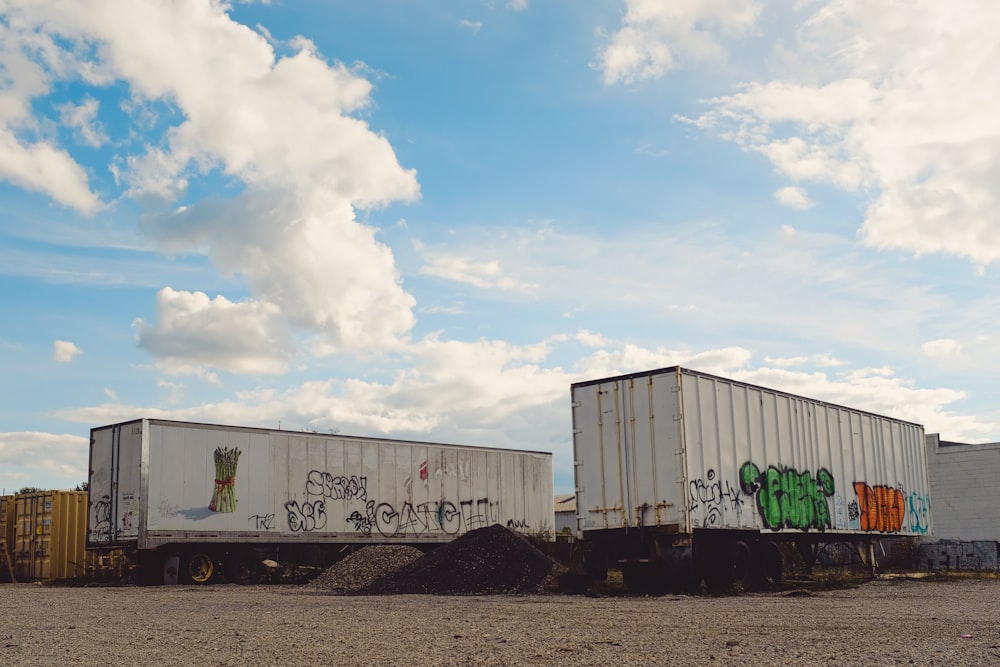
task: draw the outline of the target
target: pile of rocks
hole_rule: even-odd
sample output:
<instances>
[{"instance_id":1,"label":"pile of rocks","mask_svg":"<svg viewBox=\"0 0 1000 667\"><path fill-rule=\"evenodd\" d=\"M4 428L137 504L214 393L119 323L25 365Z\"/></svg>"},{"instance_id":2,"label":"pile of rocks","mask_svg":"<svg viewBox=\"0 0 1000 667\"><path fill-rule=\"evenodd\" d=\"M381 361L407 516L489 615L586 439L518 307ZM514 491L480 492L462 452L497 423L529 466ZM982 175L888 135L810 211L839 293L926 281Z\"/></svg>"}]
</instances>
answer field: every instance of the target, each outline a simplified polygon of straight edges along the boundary
<instances>
[{"instance_id":1,"label":"pile of rocks","mask_svg":"<svg viewBox=\"0 0 1000 667\"><path fill-rule=\"evenodd\" d=\"M494 525L469 532L374 581L355 592L370 595L399 594L477 595L524 593L535 593L543 591L561 570L562 566L534 546L521 534L500 525Z\"/></svg>"},{"instance_id":2,"label":"pile of rocks","mask_svg":"<svg viewBox=\"0 0 1000 667\"><path fill-rule=\"evenodd\" d=\"M310 582L310 586L324 591L337 592L352 592L364 588L378 579L391 573L421 557L424 553L414 547L403 545L370 545L356 551L334 564Z\"/></svg>"}]
</instances>

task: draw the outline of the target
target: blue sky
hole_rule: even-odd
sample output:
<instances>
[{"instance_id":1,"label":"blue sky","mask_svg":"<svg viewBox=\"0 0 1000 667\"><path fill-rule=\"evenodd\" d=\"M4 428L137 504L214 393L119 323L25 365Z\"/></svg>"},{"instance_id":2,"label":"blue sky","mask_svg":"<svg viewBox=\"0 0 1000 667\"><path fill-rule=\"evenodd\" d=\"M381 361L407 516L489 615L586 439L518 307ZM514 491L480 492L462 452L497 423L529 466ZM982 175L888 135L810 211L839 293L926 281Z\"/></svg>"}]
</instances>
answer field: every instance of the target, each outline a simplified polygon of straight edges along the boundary
<instances>
[{"instance_id":1,"label":"blue sky","mask_svg":"<svg viewBox=\"0 0 1000 667\"><path fill-rule=\"evenodd\" d=\"M975 442L1000 440L998 297L1000 136L997 10L990 2L912 3L595 0L292 2L0 0L0 488L69 488L86 479L89 428L144 416L552 451L558 492L572 489L570 382L678 364L921 423L946 439Z\"/></svg>"}]
</instances>

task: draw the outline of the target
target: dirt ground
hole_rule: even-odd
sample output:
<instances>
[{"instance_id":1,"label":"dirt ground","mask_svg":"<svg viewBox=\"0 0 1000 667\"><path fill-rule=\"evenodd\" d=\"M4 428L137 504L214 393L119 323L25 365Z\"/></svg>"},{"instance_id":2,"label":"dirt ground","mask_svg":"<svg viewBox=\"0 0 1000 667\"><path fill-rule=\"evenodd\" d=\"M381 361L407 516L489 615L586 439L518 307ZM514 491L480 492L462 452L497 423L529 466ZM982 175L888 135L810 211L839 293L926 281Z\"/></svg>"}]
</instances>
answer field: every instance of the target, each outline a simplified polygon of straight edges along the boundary
<instances>
[{"instance_id":1,"label":"dirt ground","mask_svg":"<svg viewBox=\"0 0 1000 667\"><path fill-rule=\"evenodd\" d=\"M513 596L355 596L333 595L305 586L58 587L27 584L0 584L0 665L108 664L293 665L708 665L1000 665L1000 580L921 581L880 579L851 589L815 592L797 590L732 597L595 597L554 594Z\"/></svg>"}]
</instances>

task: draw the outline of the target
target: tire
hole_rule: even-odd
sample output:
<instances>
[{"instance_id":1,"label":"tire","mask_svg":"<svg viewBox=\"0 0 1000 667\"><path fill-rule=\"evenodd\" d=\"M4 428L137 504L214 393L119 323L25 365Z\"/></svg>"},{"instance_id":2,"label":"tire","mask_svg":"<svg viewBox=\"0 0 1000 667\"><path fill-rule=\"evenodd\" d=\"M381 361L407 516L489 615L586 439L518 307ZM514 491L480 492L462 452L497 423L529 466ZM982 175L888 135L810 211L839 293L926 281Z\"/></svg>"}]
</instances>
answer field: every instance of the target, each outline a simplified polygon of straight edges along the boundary
<instances>
[{"instance_id":1,"label":"tire","mask_svg":"<svg viewBox=\"0 0 1000 667\"><path fill-rule=\"evenodd\" d=\"M781 550L775 542L769 541L764 541L757 544L754 550L754 563L755 573L754 580L755 588L759 590L776 590L780 589L783 577L783 558Z\"/></svg>"},{"instance_id":2,"label":"tire","mask_svg":"<svg viewBox=\"0 0 1000 667\"><path fill-rule=\"evenodd\" d=\"M231 553L225 564L225 579L231 583L243 585L251 585L259 583L261 576L258 560L253 552L248 550L241 550Z\"/></svg>"},{"instance_id":3,"label":"tire","mask_svg":"<svg viewBox=\"0 0 1000 667\"><path fill-rule=\"evenodd\" d=\"M623 582L629 593L641 595L659 595L666 592L666 580L661 568L653 563L628 563L622 565Z\"/></svg>"},{"instance_id":4,"label":"tire","mask_svg":"<svg viewBox=\"0 0 1000 667\"><path fill-rule=\"evenodd\" d=\"M186 583L192 583L198 585L206 585L212 582L215 577L217 570L214 557L209 552L202 550L193 550L182 557L180 574L182 580Z\"/></svg>"},{"instance_id":5,"label":"tire","mask_svg":"<svg viewBox=\"0 0 1000 667\"><path fill-rule=\"evenodd\" d=\"M729 543L720 542L716 544L711 562L705 577L708 590L713 593L720 594L729 594L751 590L753 579L753 557L749 546L744 542L739 540Z\"/></svg>"},{"instance_id":6,"label":"tire","mask_svg":"<svg viewBox=\"0 0 1000 667\"><path fill-rule=\"evenodd\" d=\"M744 592L752 590L753 586L753 577L754 573L753 564L753 556L750 548L744 541L736 541L731 546L729 550L729 564L731 571L731 578L733 583L732 590L735 590L737 586Z\"/></svg>"}]
</instances>

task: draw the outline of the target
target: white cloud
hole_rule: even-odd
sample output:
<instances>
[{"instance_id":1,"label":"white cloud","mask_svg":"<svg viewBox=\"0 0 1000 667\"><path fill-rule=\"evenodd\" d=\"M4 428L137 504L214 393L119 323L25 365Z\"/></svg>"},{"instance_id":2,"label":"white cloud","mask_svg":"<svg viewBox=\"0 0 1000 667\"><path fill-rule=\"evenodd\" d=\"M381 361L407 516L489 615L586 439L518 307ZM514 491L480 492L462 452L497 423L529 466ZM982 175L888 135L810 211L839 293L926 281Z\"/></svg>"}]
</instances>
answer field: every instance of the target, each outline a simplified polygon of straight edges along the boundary
<instances>
[{"instance_id":1,"label":"white cloud","mask_svg":"<svg viewBox=\"0 0 1000 667\"><path fill-rule=\"evenodd\" d=\"M44 139L32 142L28 137L39 130L32 116L32 99L50 92L53 73L65 73L71 70L70 61L56 45L51 36L36 32L27 27L15 11L4 22L0 22L0 69L4 77L4 84L0 92L0 177L18 186L42 193L65 205L86 213L93 213L101 206L99 199L90 189L86 173L67 152ZM36 54L36 59L29 58L28 53Z\"/></svg>"},{"instance_id":2,"label":"white cloud","mask_svg":"<svg viewBox=\"0 0 1000 667\"><path fill-rule=\"evenodd\" d=\"M68 363L73 361L78 355L82 354L82 350L77 345L70 341L56 340L53 345L52 359L57 362L62 363Z\"/></svg>"},{"instance_id":3,"label":"white cloud","mask_svg":"<svg viewBox=\"0 0 1000 667\"><path fill-rule=\"evenodd\" d=\"M14 133L0 124L0 178L4 178L15 185L46 194L56 201L85 213L93 213L101 207L96 195L90 191L85 171L72 158L68 153L46 142L26 143L19 141Z\"/></svg>"},{"instance_id":4,"label":"white cloud","mask_svg":"<svg viewBox=\"0 0 1000 667\"><path fill-rule=\"evenodd\" d=\"M310 380L284 390L265 388L239 393L231 400L168 408L113 404L60 411L59 417L89 424L113 423L140 414L147 417L251 425L331 431L360 435L381 433L393 437L552 451L557 474L569 478L572 473L572 429L567 402L570 383L675 365L683 366L768 387L923 424L931 431L947 432L952 439L975 441L997 433L1000 425L951 411L949 407L965 398L964 393L945 388L920 389L888 368L844 369L835 376L809 368L808 357L822 367L829 355L819 354L763 366L752 364L753 354L745 348L689 349L649 348L612 341L598 333L580 331L577 335L556 336L540 343L522 346L494 340L470 342L447 341L431 336L411 346L404 356L410 363L387 382L357 380ZM597 345L569 369L551 365L561 346L582 343ZM777 367L799 365L802 370Z\"/></svg>"},{"instance_id":5,"label":"white cloud","mask_svg":"<svg viewBox=\"0 0 1000 667\"><path fill-rule=\"evenodd\" d=\"M478 33L481 29L483 25L481 21L475 21L467 19L463 19L459 21L459 26L464 29L466 29L474 33Z\"/></svg>"},{"instance_id":6,"label":"white cloud","mask_svg":"<svg viewBox=\"0 0 1000 667\"><path fill-rule=\"evenodd\" d=\"M80 106L69 103L57 107L60 112L60 120L65 125L76 129L82 141L90 147L100 147L108 141L108 137L104 134L101 124L96 120L99 103L94 98L86 98Z\"/></svg>"},{"instance_id":7,"label":"white cloud","mask_svg":"<svg viewBox=\"0 0 1000 667\"><path fill-rule=\"evenodd\" d=\"M0 432L0 484L9 494L24 486L37 486L36 480L42 476L55 479L62 489L71 488L87 480L87 464L89 452L89 439L77 435L34 432Z\"/></svg>"},{"instance_id":8,"label":"white cloud","mask_svg":"<svg viewBox=\"0 0 1000 667\"><path fill-rule=\"evenodd\" d=\"M483 289L520 290L534 290L536 285L521 283L512 278L502 275L499 262L495 260L478 262L462 257L433 255L428 257L428 262L420 268L420 273L469 284Z\"/></svg>"},{"instance_id":9,"label":"white cloud","mask_svg":"<svg viewBox=\"0 0 1000 667\"><path fill-rule=\"evenodd\" d=\"M526 9L529 4L529 0L509 0L507 4L508 7L515 11L522 11Z\"/></svg>"},{"instance_id":10,"label":"white cloud","mask_svg":"<svg viewBox=\"0 0 1000 667\"><path fill-rule=\"evenodd\" d=\"M374 230L357 222L354 210L419 198L415 172L401 167L386 137L372 130L359 115L371 104L372 84L346 65L326 62L307 39L292 40L296 53L278 58L265 37L231 20L223 3L172 3L87 0L71 3L41 0L11 10L19 39L45 39L59 58L70 60L57 44L74 43L75 70L39 64L17 53L41 83L25 87L16 99L22 103L47 91L47 81L87 68L127 84L139 104L122 108L142 115L145 100L170 105L180 120L159 138L153 137L142 154L119 156L112 164L123 187L142 202L158 197L174 203L198 177L210 171L229 179L238 196L228 200L185 202L185 209L173 214L149 214L144 219L145 231L170 253L206 252L222 273L246 279L256 301L280 305L280 313L292 325L312 332L325 352L397 345L413 325L414 298L403 291L390 249L375 240ZM78 184L86 182L74 161L47 145L19 146L0 129L0 173L19 183L57 166L79 172ZM47 178L43 190L91 211L97 200L61 179ZM198 357L198 365L212 362L200 350L179 350L171 343L170 358ZM49 166L13 164L30 151ZM234 369L234 359L214 347L223 356L220 367ZM163 340L151 347L162 351L168 344ZM224 312L217 308L201 315Z\"/></svg>"},{"instance_id":11,"label":"white cloud","mask_svg":"<svg viewBox=\"0 0 1000 667\"><path fill-rule=\"evenodd\" d=\"M956 357L962 353L962 346L960 342L952 339L939 339L926 342L920 347L924 355L931 358L947 358Z\"/></svg>"},{"instance_id":12,"label":"white cloud","mask_svg":"<svg viewBox=\"0 0 1000 667\"><path fill-rule=\"evenodd\" d=\"M801 210L812 208L815 204L810 198L804 189L796 186L788 186L779 189L775 193L775 199L783 205L793 208Z\"/></svg>"},{"instance_id":13,"label":"white cloud","mask_svg":"<svg viewBox=\"0 0 1000 667\"><path fill-rule=\"evenodd\" d=\"M946 6L929 0L903 4L877 4L832 0L801 7L809 10L792 43L782 42L787 62L799 63L784 70L780 79L747 83L740 92L707 100L710 110L690 121L766 156L780 173L799 181L825 182L847 191L871 192L860 235L863 242L877 248L963 256L982 266L1000 259L1000 194L994 186L1000 171L1000 116L992 112L1000 102L1000 71L992 65L1000 58L1000 7L989 0L967 0Z\"/></svg>"},{"instance_id":14,"label":"white cloud","mask_svg":"<svg viewBox=\"0 0 1000 667\"><path fill-rule=\"evenodd\" d=\"M140 345L150 353L165 372L173 374L204 374L207 367L217 368L236 373L254 373L275 374L284 372L293 353L293 340L287 332L278 307L268 303L251 301L235 303L220 295L212 299L200 292L175 291L167 286L157 294L157 321L154 325L137 318L134 324ZM205 378L212 382L214 375L208 374Z\"/></svg>"},{"instance_id":15,"label":"white cloud","mask_svg":"<svg viewBox=\"0 0 1000 667\"><path fill-rule=\"evenodd\" d=\"M759 3L742 0L674 0L668 3L657 0L626 0L627 10L620 29L614 33L599 55L595 67L602 72L605 84L634 83L643 79L656 78L679 66L678 61L725 61L727 51L719 37L733 37L743 35L755 22L761 10Z\"/></svg>"}]
</instances>

